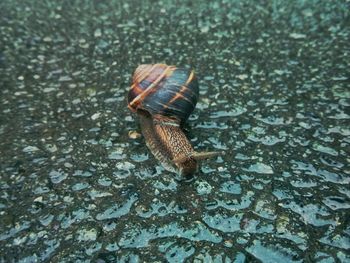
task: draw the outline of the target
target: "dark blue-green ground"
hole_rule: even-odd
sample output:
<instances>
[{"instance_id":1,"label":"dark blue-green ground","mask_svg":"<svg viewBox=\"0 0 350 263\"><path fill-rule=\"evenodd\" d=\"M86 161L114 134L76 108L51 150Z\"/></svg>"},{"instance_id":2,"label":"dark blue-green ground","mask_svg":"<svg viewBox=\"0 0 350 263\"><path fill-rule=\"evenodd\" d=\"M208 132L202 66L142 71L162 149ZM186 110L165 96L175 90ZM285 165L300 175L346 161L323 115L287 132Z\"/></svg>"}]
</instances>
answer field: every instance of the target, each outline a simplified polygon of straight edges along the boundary
<instances>
[{"instance_id":1,"label":"dark blue-green ground","mask_svg":"<svg viewBox=\"0 0 350 263\"><path fill-rule=\"evenodd\" d=\"M349 157L350 131L349 46L350 38L349 1L183 1L5 1L0 2L0 223L0 262L300 262L349 262L350 236L350 180ZM132 74L138 64L155 62L190 66L196 70L200 84L201 94L198 105L188 123L188 135L197 150L225 150L227 155L203 163L194 181L188 184L178 182L172 174L165 171L149 152L142 138L134 138L140 131L136 117L126 107L126 97Z\"/></svg>"}]
</instances>

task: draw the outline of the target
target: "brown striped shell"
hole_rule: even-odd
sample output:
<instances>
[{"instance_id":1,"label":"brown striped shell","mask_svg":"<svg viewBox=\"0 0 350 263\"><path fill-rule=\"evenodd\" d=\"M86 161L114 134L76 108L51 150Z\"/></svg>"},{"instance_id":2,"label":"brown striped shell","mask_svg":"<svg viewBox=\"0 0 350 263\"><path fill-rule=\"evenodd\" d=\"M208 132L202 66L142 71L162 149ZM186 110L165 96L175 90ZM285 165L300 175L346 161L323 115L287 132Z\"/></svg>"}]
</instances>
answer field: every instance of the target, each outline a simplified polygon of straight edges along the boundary
<instances>
[{"instance_id":1,"label":"brown striped shell","mask_svg":"<svg viewBox=\"0 0 350 263\"><path fill-rule=\"evenodd\" d=\"M153 116L157 115L164 116L183 123L186 121L194 109L199 95L198 83L193 71L185 68L178 68L174 66L170 66L163 64L148 64L146 65L140 65L135 71L132 81L132 85L128 95L128 107L133 111L144 110Z\"/></svg>"}]
</instances>

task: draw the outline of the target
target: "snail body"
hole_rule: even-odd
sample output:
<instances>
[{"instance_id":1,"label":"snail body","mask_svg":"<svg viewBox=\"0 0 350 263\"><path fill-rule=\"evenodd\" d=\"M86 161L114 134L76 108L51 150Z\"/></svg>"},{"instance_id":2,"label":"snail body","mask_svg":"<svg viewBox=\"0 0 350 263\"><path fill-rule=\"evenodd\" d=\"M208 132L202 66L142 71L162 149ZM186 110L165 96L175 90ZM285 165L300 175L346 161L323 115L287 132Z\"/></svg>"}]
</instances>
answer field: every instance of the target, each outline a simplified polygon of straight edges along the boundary
<instances>
[{"instance_id":1,"label":"snail body","mask_svg":"<svg viewBox=\"0 0 350 263\"><path fill-rule=\"evenodd\" d=\"M153 154L162 164L166 170L185 176L191 175L197 171L198 167L198 161L219 154L215 152L207 152L199 153L194 150L181 128L195 107L199 94L198 82L193 71L188 69L162 64L155 64L153 65L140 65L135 71L128 97L128 107L139 115L142 133L145 138L146 144Z\"/></svg>"}]
</instances>

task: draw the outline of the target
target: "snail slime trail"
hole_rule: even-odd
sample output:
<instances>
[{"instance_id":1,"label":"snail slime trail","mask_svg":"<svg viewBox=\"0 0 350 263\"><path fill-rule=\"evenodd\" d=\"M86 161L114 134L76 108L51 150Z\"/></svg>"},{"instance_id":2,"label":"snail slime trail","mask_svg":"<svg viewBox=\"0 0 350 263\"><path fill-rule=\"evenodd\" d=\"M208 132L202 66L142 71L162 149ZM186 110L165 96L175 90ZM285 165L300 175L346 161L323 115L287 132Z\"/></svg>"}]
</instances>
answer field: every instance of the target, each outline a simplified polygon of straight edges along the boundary
<instances>
[{"instance_id":1,"label":"snail slime trail","mask_svg":"<svg viewBox=\"0 0 350 263\"><path fill-rule=\"evenodd\" d=\"M177 173L183 176L192 176L198 169L198 161L219 155L222 152L196 152L183 132L181 128L194 109L196 105L199 94L198 82L193 70L160 64L139 65L134 73L130 90L128 94L128 108L139 115L141 129L147 145L155 158L159 160L166 170Z\"/></svg>"}]
</instances>

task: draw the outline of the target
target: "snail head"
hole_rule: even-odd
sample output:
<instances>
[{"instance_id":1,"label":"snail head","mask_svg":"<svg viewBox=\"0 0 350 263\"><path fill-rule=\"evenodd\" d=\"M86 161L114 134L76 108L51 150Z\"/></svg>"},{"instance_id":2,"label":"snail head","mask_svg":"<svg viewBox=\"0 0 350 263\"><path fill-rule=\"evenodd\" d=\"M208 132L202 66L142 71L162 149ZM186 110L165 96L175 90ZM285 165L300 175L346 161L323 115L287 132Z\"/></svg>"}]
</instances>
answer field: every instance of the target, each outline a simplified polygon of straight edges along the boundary
<instances>
[{"instance_id":1,"label":"snail head","mask_svg":"<svg viewBox=\"0 0 350 263\"><path fill-rule=\"evenodd\" d=\"M198 163L199 161L215 157L224 154L223 152L193 152L190 156L186 155L183 155L173 160L175 164L179 170L180 175L187 177L189 177L193 175L198 169Z\"/></svg>"}]
</instances>

